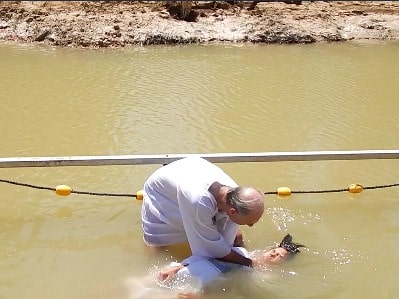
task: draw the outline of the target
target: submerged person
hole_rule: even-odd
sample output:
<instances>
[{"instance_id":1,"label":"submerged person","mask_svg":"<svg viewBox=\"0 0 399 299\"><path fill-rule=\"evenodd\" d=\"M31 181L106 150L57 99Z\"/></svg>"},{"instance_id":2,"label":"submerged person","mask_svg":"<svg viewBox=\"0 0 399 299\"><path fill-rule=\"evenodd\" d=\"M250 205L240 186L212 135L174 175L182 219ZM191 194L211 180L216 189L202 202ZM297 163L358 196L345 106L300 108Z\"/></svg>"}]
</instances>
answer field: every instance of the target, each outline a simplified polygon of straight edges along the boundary
<instances>
[{"instance_id":1,"label":"submerged person","mask_svg":"<svg viewBox=\"0 0 399 299\"><path fill-rule=\"evenodd\" d=\"M231 249L235 246L243 246L242 234L239 229L239 225L245 225L252 226L259 221L264 211L263 193L252 187L238 186L236 182L221 169L215 165L200 157L189 157L178 160L160 168L151 175L144 184L144 196L141 214L142 218L143 238L147 246L158 247L188 242L193 255L220 259L229 262L252 267L257 262Z\"/></svg>"},{"instance_id":2,"label":"submerged person","mask_svg":"<svg viewBox=\"0 0 399 299\"><path fill-rule=\"evenodd\" d=\"M225 273L235 270L250 270L251 268L244 266L222 261L220 259L199 257L200 256L192 256L179 263L173 263L165 269L160 272L158 278L161 284L166 281L176 280L187 281L187 280L196 285L196 289L189 291L183 291L179 293L179 298L200 298L202 297L201 293L214 281ZM256 268L262 269L264 267L277 264L288 258L288 257L300 252L299 248L306 246L292 242L292 236L288 233L283 239L278 246L266 252L260 254L257 258L259 262ZM249 257L249 253L244 247L234 247L234 250L245 256Z\"/></svg>"}]
</instances>

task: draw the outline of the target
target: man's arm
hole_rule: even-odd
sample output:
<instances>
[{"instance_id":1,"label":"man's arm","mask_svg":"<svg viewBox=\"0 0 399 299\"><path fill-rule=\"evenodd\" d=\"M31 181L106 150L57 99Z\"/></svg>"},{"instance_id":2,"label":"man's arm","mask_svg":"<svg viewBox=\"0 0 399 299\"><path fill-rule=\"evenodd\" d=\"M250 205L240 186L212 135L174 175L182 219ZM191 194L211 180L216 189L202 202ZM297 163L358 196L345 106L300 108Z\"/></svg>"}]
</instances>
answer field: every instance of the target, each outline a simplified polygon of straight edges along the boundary
<instances>
[{"instance_id":1,"label":"man's arm","mask_svg":"<svg viewBox=\"0 0 399 299\"><path fill-rule=\"evenodd\" d=\"M267 255L263 255L252 258L248 258L240 254L233 250L231 250L229 254L219 259L228 262L242 265L254 268L259 267L261 267L269 263L269 260Z\"/></svg>"},{"instance_id":2,"label":"man's arm","mask_svg":"<svg viewBox=\"0 0 399 299\"><path fill-rule=\"evenodd\" d=\"M252 259L245 257L241 255L233 250L231 250L229 254L219 259L224 261L242 265L246 266L253 267L253 263Z\"/></svg>"}]
</instances>

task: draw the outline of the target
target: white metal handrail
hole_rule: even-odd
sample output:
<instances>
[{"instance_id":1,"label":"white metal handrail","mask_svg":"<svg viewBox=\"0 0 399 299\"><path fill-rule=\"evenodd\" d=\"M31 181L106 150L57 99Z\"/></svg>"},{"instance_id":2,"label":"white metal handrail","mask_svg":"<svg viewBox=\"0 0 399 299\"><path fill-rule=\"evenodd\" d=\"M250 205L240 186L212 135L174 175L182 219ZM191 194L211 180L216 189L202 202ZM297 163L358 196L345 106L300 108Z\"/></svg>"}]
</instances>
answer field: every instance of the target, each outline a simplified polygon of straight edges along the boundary
<instances>
[{"instance_id":1,"label":"white metal handrail","mask_svg":"<svg viewBox=\"0 0 399 299\"><path fill-rule=\"evenodd\" d=\"M166 164L185 157L196 156L202 157L213 163L253 162L272 162L295 161L311 161L334 160L354 160L377 159L399 159L399 150L354 150L352 151L316 151L294 152L270 152L248 153L224 153L202 154L174 154L152 155L130 155L108 156L81 156L59 157L22 157L0 158L0 168L37 167L85 166L123 165L165 164Z\"/></svg>"}]
</instances>

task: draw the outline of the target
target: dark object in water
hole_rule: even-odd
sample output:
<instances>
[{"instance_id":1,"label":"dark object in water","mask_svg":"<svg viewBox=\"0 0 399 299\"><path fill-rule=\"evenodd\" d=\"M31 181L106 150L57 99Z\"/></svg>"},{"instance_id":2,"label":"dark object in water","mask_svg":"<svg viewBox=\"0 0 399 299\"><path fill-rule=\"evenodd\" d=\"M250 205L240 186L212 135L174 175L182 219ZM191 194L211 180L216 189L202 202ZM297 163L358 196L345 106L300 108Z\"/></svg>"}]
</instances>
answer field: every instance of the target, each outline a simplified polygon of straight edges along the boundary
<instances>
[{"instance_id":1,"label":"dark object in water","mask_svg":"<svg viewBox=\"0 0 399 299\"><path fill-rule=\"evenodd\" d=\"M281 247L285 249L289 252L291 253L295 253L300 252L299 247L304 247L306 246L296 243L292 242L292 236L289 234L287 234L283 239L279 245L279 247Z\"/></svg>"}]
</instances>

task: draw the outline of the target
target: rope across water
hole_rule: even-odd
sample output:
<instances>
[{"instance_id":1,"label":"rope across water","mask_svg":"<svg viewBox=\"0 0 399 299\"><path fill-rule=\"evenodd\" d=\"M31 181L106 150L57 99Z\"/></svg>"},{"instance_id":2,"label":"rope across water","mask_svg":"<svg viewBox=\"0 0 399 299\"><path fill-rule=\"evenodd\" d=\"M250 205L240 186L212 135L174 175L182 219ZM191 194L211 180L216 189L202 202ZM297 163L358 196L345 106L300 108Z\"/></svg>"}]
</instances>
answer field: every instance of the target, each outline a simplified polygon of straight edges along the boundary
<instances>
[{"instance_id":1,"label":"rope across water","mask_svg":"<svg viewBox=\"0 0 399 299\"><path fill-rule=\"evenodd\" d=\"M361 190L357 192L351 192L351 186L344 188L338 189L316 190L301 190L297 191L288 189L290 194L284 194L278 190L276 191L272 191L264 192L264 195L279 195L302 194L314 194L331 193L348 192L355 193L359 193L363 190L367 190L388 188L395 187L399 186L399 183L395 183L391 184L371 186L362 186L358 184L352 184L361 187ZM99 192L79 191L71 189L70 193L82 195L102 196L113 197L131 197L138 198L138 194L115 193ZM0 182L9 184L31 188L33 189L46 190L57 192L57 188L36 185L9 180L4 179L0 179Z\"/></svg>"},{"instance_id":2,"label":"rope across water","mask_svg":"<svg viewBox=\"0 0 399 299\"><path fill-rule=\"evenodd\" d=\"M101 196L116 197L137 197L137 195L135 194L126 194L120 193L122 194L114 193L103 193L93 192L83 191L71 190L71 193L85 195ZM0 178L0 182L20 186L43 190L48 190L56 192L56 188L41 186L24 183L9 180L1 179Z\"/></svg>"}]
</instances>

